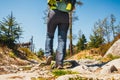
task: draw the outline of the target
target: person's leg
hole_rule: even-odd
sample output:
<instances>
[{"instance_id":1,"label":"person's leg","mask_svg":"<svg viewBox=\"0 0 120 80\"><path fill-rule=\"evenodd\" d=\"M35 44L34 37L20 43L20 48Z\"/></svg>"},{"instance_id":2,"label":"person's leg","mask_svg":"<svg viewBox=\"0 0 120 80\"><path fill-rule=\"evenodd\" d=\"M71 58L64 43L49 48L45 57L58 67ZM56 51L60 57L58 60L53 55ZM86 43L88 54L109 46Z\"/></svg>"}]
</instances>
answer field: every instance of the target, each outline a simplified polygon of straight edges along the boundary
<instances>
[{"instance_id":1,"label":"person's leg","mask_svg":"<svg viewBox=\"0 0 120 80\"><path fill-rule=\"evenodd\" d=\"M54 35L57 25L55 21L55 13L52 9L49 13L47 27L47 32L46 36L45 49L45 54L44 55L47 59L47 64L50 64L51 62L51 58L53 51L53 43Z\"/></svg>"},{"instance_id":2,"label":"person's leg","mask_svg":"<svg viewBox=\"0 0 120 80\"><path fill-rule=\"evenodd\" d=\"M63 66L63 63L64 57L66 53L66 46L67 34L69 26L69 23L62 23L64 24L59 24L58 27L58 46L56 54L56 64L59 68L59 64L61 66Z\"/></svg>"}]
</instances>

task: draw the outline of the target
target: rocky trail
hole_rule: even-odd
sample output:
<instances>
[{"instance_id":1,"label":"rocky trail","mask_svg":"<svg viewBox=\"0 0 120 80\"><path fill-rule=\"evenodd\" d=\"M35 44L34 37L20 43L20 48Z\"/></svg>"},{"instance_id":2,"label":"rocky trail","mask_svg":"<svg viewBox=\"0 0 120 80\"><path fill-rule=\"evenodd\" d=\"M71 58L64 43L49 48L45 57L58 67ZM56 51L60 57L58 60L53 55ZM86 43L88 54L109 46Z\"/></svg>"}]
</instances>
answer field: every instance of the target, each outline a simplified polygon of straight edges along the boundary
<instances>
[{"instance_id":1,"label":"rocky trail","mask_svg":"<svg viewBox=\"0 0 120 80\"><path fill-rule=\"evenodd\" d=\"M68 60L63 63L70 63L71 65L66 64L64 70L69 70L74 72L78 72L75 74L68 74L57 77L55 77L52 73L53 69L51 69L51 66L47 66L40 64L33 64L26 66L18 66L14 65L8 66L1 66L0 69L0 80L71 80L69 79L74 80L81 80L80 78L87 78L82 80L119 80L120 80L120 59L116 59L112 61L105 63L103 63L99 61L88 59L82 59L80 60L76 60L78 61L72 60ZM37 79L38 78L40 79Z\"/></svg>"},{"instance_id":2,"label":"rocky trail","mask_svg":"<svg viewBox=\"0 0 120 80\"><path fill-rule=\"evenodd\" d=\"M0 80L32 80L32 78L36 78L40 77L47 78L52 77L51 72L50 74L51 70L50 72L50 66L46 66L42 67L43 66L39 66L39 64L33 64L35 65L21 66L19 67L17 66L13 68L15 69L11 70L6 69L8 67L3 66L5 67L2 68L7 70L7 71L4 70L4 72L8 72L7 74L2 73L0 76Z\"/></svg>"},{"instance_id":3,"label":"rocky trail","mask_svg":"<svg viewBox=\"0 0 120 80\"><path fill-rule=\"evenodd\" d=\"M4 48L0 48L0 62L1 60L0 67L0 80L120 80L120 45L120 39L114 43L108 51L104 57L101 56L101 58L103 58L106 56L109 55L112 59L107 62L106 62L99 60L99 56L97 55L94 56L98 58L96 59L94 58L90 59L82 58L80 59L79 57L83 54L87 56L87 54L85 54L90 52L88 51L87 53L86 51L81 54L80 54L73 56L72 55L72 59L66 60L64 62L64 69L61 69L67 72L71 71L69 72L71 73L66 73L62 75L57 76L52 72L56 69L51 69L51 67L54 63L54 61L52 61L53 63L51 65L47 66L42 63L44 62L39 62L39 63L34 60L30 61L22 60L18 58L10 58L11 54L14 57L12 54L12 53L8 55L8 54L10 51L12 51L5 47ZM60 70L56 70L58 71L57 74L61 74L62 71L59 73ZM114 58L114 56L117 56L117 58ZM73 72L75 74L70 74ZM30 65L26 65L26 63L28 64ZM16 64L20 64L19 66ZM77 59L78 56L79 59ZM110 55L112 54L113 56ZM90 57L90 54L89 55ZM12 64L13 63L15 64ZM21 65L23 66L20 66Z\"/></svg>"}]
</instances>

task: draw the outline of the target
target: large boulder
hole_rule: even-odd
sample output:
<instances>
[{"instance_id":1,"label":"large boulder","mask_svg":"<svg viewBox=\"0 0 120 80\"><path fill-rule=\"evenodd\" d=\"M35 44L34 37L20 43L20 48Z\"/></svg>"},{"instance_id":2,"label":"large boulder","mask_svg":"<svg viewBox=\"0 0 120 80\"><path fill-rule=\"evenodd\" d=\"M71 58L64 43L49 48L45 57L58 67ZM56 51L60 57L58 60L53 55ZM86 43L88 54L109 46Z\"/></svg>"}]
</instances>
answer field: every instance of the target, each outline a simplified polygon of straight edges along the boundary
<instances>
[{"instance_id":1,"label":"large boulder","mask_svg":"<svg viewBox=\"0 0 120 80\"><path fill-rule=\"evenodd\" d=\"M111 66L113 65L118 69L120 69L120 58L118 59L116 59L109 62L103 66L101 67L104 68L107 66Z\"/></svg>"},{"instance_id":2,"label":"large boulder","mask_svg":"<svg viewBox=\"0 0 120 80\"><path fill-rule=\"evenodd\" d=\"M118 59L116 59L109 62L100 68L102 68L103 69L99 72L102 74L108 74L116 72L120 72L120 58Z\"/></svg>"},{"instance_id":3,"label":"large boulder","mask_svg":"<svg viewBox=\"0 0 120 80\"><path fill-rule=\"evenodd\" d=\"M116 41L110 48L106 53L104 57L105 57L110 54L112 54L114 56L120 56L120 39Z\"/></svg>"},{"instance_id":4,"label":"large boulder","mask_svg":"<svg viewBox=\"0 0 120 80\"><path fill-rule=\"evenodd\" d=\"M112 73L116 71L118 71L118 69L113 65L109 65L111 66L106 66L99 72L102 74L108 74Z\"/></svg>"}]
</instances>

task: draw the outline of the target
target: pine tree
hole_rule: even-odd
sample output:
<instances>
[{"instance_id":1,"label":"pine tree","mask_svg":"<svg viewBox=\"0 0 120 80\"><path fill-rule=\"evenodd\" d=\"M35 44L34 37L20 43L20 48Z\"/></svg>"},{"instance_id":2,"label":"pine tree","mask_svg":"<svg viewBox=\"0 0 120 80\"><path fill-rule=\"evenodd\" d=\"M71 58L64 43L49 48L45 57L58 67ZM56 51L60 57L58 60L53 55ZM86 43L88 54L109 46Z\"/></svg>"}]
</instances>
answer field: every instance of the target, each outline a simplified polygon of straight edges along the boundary
<instances>
[{"instance_id":1,"label":"pine tree","mask_svg":"<svg viewBox=\"0 0 120 80\"><path fill-rule=\"evenodd\" d=\"M90 42L88 44L89 48L97 48L104 43L104 41L103 37L100 36L95 33L92 35L90 35Z\"/></svg>"},{"instance_id":2,"label":"pine tree","mask_svg":"<svg viewBox=\"0 0 120 80\"><path fill-rule=\"evenodd\" d=\"M11 15L9 15L5 18L2 19L4 20L0 22L0 42L8 45L8 46L12 46L16 41L18 39L19 39L22 33L22 30L20 26L15 19L15 18L12 13L11 11Z\"/></svg>"},{"instance_id":3,"label":"pine tree","mask_svg":"<svg viewBox=\"0 0 120 80\"><path fill-rule=\"evenodd\" d=\"M78 51L86 49L86 42L87 42L85 37L83 33L82 35L79 39L78 44L77 42L77 47Z\"/></svg>"}]
</instances>

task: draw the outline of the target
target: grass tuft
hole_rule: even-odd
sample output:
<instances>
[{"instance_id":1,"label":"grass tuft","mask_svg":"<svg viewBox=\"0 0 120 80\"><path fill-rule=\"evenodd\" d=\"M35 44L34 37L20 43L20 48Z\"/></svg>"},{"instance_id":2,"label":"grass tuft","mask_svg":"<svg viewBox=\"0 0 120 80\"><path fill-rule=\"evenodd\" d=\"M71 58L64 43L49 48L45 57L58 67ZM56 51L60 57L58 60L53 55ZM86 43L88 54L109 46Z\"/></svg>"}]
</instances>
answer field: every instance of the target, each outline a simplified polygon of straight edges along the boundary
<instances>
[{"instance_id":1,"label":"grass tuft","mask_svg":"<svg viewBox=\"0 0 120 80\"><path fill-rule=\"evenodd\" d=\"M54 76L58 76L56 77L68 74L78 74L78 72L74 72L70 70L53 70L52 72Z\"/></svg>"}]
</instances>

